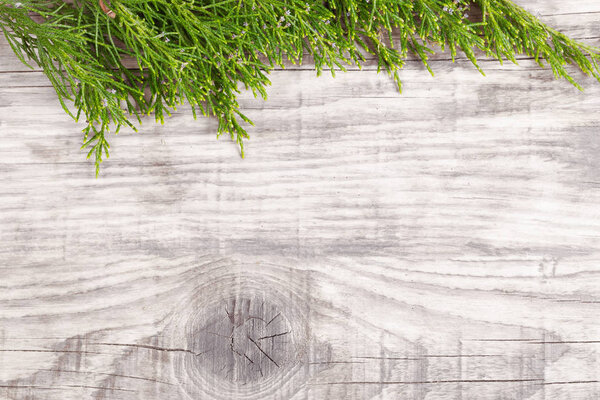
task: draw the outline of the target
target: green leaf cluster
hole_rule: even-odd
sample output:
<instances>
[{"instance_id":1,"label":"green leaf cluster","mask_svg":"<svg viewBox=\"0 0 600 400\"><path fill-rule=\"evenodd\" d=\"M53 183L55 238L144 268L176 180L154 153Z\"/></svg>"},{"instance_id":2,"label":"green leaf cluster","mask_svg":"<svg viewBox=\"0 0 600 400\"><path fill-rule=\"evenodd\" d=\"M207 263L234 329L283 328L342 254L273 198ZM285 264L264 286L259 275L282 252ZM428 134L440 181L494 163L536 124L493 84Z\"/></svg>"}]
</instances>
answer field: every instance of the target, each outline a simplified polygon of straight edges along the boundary
<instances>
[{"instance_id":1,"label":"green leaf cluster","mask_svg":"<svg viewBox=\"0 0 600 400\"><path fill-rule=\"evenodd\" d=\"M135 130L143 115L153 114L160 123L179 105L190 104L194 115L214 116L218 121L218 135L227 134L237 143L244 155L244 140L249 137L243 125L251 122L240 110L237 97L242 87L265 99L269 70L310 61L318 74L325 70L344 70L347 65L360 65L373 56L379 68L386 70L402 89L399 73L410 54L416 55L433 74L428 58L437 51L448 51L453 59L461 52L481 71L476 58L481 55L516 63L518 54L529 55L542 66L549 65L555 74L580 88L565 66L572 64L600 81L600 50L575 41L542 23L534 16L509 0L121 0L79 0L69 3L58 0L0 0L0 28L17 56L27 65L38 64L49 78L65 111L77 120L85 119L83 146L95 161L97 175L102 161L109 156L108 132L126 126Z\"/></svg>"}]
</instances>

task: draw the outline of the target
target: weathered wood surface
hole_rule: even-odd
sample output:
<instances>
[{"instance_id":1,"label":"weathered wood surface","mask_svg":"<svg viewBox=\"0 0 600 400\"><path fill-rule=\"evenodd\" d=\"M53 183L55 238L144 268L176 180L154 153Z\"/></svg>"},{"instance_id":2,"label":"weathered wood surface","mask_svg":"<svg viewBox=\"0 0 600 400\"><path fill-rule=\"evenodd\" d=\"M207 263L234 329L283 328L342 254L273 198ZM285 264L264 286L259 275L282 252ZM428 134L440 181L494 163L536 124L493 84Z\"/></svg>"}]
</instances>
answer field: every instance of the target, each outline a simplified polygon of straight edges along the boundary
<instances>
[{"instance_id":1,"label":"weathered wood surface","mask_svg":"<svg viewBox=\"0 0 600 400\"><path fill-rule=\"evenodd\" d=\"M0 41L0 399L599 399L600 391L600 85L581 77L587 92L580 92L524 59L520 67L487 63L485 79L463 62L437 61L435 80L414 62L404 71L404 94L398 96L391 81L372 71L352 71L332 79L303 70L275 72L267 103L243 95L243 108L256 123L243 161L232 143L214 140L215 123L211 120L194 121L186 112L176 113L164 126L146 125L141 134L121 134L113 139L113 154L97 181L79 149L80 129L63 113L41 72L27 72ZM546 21L590 43L599 45L600 3L594 0L521 1L527 8L540 11Z\"/></svg>"}]
</instances>

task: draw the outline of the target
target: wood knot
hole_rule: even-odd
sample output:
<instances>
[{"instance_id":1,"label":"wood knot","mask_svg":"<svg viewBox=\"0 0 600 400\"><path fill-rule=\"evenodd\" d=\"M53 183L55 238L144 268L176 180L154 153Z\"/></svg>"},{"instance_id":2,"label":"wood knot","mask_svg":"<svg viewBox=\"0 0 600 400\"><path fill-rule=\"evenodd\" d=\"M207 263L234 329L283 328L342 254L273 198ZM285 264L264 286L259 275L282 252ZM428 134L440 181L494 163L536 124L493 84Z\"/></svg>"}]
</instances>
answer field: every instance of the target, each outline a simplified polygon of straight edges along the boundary
<instances>
[{"instance_id":1,"label":"wood knot","mask_svg":"<svg viewBox=\"0 0 600 400\"><path fill-rule=\"evenodd\" d=\"M235 297L216 304L207 310L203 318L205 322L194 335L194 348L206 356L200 358L200 363L214 375L238 383L256 382L266 378L286 367L295 357L296 349L291 325L280 308L260 297Z\"/></svg>"},{"instance_id":2,"label":"wood knot","mask_svg":"<svg viewBox=\"0 0 600 400\"><path fill-rule=\"evenodd\" d=\"M229 259L202 267L197 281L192 281L195 289L181 300L162 335L169 338L174 347L191 350L173 359L173 370L189 398L223 400L235 398L251 400L271 398L274 391L284 387L291 395L304 385L312 371L308 366L311 340L308 321L311 301L307 301L310 276L303 271L297 273L289 268L270 264L248 263L233 263ZM290 278L283 281L280 276Z\"/></svg>"}]
</instances>

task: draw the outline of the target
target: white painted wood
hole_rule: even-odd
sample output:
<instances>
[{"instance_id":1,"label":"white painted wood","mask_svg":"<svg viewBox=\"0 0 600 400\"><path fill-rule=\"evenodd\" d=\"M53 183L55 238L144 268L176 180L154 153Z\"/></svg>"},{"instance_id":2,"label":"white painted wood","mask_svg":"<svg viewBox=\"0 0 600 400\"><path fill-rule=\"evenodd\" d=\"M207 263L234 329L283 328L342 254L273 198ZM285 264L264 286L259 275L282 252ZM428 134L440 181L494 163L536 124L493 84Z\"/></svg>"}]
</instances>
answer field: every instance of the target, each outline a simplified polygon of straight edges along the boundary
<instances>
[{"instance_id":1,"label":"white painted wood","mask_svg":"<svg viewBox=\"0 0 600 400\"><path fill-rule=\"evenodd\" d=\"M309 70L275 71L267 103L242 94L243 109L255 122L244 161L227 139L215 140L215 121L204 119L195 121L182 109L160 127L148 120L140 134L124 133L112 138L112 155L98 180L81 152L79 127L66 117L40 71L25 72L4 44L0 43L0 399L586 399L600 398L600 267L600 85L581 76L587 91L582 93L524 59L519 67L485 62L487 77L482 77L465 62L436 61L436 78L429 77L417 63L410 63L402 75L406 84L400 96L386 76L367 70L317 78ZM600 4L595 1L522 1L554 22L554 26L599 45Z\"/></svg>"}]
</instances>

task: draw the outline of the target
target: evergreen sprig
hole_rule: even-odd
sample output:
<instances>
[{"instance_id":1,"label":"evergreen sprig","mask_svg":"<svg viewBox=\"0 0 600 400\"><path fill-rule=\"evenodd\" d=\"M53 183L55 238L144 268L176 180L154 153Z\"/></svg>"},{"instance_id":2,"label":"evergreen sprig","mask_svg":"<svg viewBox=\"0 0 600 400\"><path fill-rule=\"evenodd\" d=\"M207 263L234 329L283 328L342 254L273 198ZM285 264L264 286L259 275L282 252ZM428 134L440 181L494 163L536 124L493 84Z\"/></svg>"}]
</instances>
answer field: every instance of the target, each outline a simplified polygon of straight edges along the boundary
<instances>
[{"instance_id":1,"label":"evergreen sprig","mask_svg":"<svg viewBox=\"0 0 600 400\"><path fill-rule=\"evenodd\" d=\"M477 63L477 54L516 63L518 54L530 55L540 66L549 65L557 78L564 78L581 89L565 67L570 63L600 81L600 50L575 41L542 23L535 17L509 0L168 0L76 0L70 4L59 0L0 0L0 27L16 55L28 66L31 61L41 67L54 87L65 111L75 119L85 118L83 148L89 148L88 157L94 156L97 176L101 161L109 156L108 131L126 126L135 130L143 115L153 114L160 123L179 105L189 103L193 113L214 116L218 119L218 135L229 134L244 155L244 141L248 136L243 123L252 123L240 110L237 98L241 86L266 99L269 71L289 63L300 64L309 55L318 75L324 70L344 70L347 65L361 65L369 53L377 59L378 70L385 69L402 89L399 73L409 54L415 54L433 75L428 59L437 49L448 50L453 60L460 51L481 71ZM467 17L472 8L481 16L477 20Z\"/></svg>"}]
</instances>

